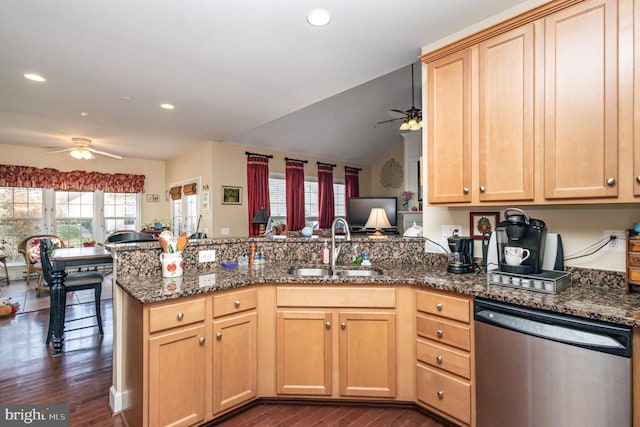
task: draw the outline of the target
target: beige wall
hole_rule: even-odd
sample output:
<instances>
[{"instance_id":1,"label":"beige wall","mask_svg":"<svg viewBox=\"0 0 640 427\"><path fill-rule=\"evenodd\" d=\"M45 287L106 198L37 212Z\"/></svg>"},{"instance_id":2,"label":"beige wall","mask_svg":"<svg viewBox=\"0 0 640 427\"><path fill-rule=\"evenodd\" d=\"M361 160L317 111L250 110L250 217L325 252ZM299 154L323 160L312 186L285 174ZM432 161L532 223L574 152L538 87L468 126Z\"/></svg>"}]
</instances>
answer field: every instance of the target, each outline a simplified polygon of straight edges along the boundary
<instances>
[{"instance_id":1,"label":"beige wall","mask_svg":"<svg viewBox=\"0 0 640 427\"><path fill-rule=\"evenodd\" d=\"M0 164L27 166L42 168L53 168L62 171L82 170L106 173L124 173L145 175L145 193L142 197L142 204L141 208L142 214L141 223L150 222L155 218L168 216L169 205L165 196L165 161L126 158L119 160L97 155L95 160L78 160L71 157L68 152L53 154L48 154L48 149L27 147L7 144L0 144ZM146 194L159 194L159 202L146 202Z\"/></svg>"}]
</instances>

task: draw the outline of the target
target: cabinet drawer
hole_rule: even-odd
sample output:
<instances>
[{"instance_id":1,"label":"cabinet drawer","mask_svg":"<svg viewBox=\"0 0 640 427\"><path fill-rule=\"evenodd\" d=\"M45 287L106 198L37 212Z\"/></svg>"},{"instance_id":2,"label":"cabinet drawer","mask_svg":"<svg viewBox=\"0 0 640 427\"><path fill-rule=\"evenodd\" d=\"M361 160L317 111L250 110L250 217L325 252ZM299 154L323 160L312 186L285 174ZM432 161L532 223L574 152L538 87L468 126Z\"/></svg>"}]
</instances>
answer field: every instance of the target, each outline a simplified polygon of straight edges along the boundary
<instances>
[{"instance_id":1,"label":"cabinet drawer","mask_svg":"<svg viewBox=\"0 0 640 427\"><path fill-rule=\"evenodd\" d=\"M157 307L151 307L149 310L149 332L152 333L162 330L185 325L205 320L205 302L203 298L191 301L183 302L165 305Z\"/></svg>"},{"instance_id":2,"label":"cabinet drawer","mask_svg":"<svg viewBox=\"0 0 640 427\"><path fill-rule=\"evenodd\" d=\"M629 251L636 252L640 252L640 239L636 239L630 238L629 241Z\"/></svg>"},{"instance_id":3,"label":"cabinet drawer","mask_svg":"<svg viewBox=\"0 0 640 427\"><path fill-rule=\"evenodd\" d=\"M470 352L470 327L467 325L459 324L443 319L418 315L417 318L417 331L418 335L432 340L438 342L453 346Z\"/></svg>"},{"instance_id":4,"label":"cabinet drawer","mask_svg":"<svg viewBox=\"0 0 640 427\"><path fill-rule=\"evenodd\" d=\"M416 302L416 306L417 310L463 322L470 323L470 318L471 299L467 298L447 295L441 293L425 291L417 291Z\"/></svg>"},{"instance_id":5,"label":"cabinet drawer","mask_svg":"<svg viewBox=\"0 0 640 427\"><path fill-rule=\"evenodd\" d=\"M471 423L471 387L468 381L459 379L444 373L419 364L417 367L417 396L419 400L429 405L438 410L458 419L467 424Z\"/></svg>"},{"instance_id":6,"label":"cabinet drawer","mask_svg":"<svg viewBox=\"0 0 640 427\"><path fill-rule=\"evenodd\" d=\"M348 307L352 308L356 307L371 308L395 308L396 301L395 292L395 287L371 287L367 286L357 287L347 287L343 285L339 287L317 287L313 286L297 287L278 287L276 291L276 302L278 307Z\"/></svg>"},{"instance_id":7,"label":"cabinet drawer","mask_svg":"<svg viewBox=\"0 0 640 427\"><path fill-rule=\"evenodd\" d=\"M442 369L465 378L470 379L471 371L471 359L469 353L454 350L454 349L418 339L417 342L417 359L436 368Z\"/></svg>"},{"instance_id":8,"label":"cabinet drawer","mask_svg":"<svg viewBox=\"0 0 640 427\"><path fill-rule=\"evenodd\" d=\"M640 268L629 268L629 280L635 282L640 282Z\"/></svg>"},{"instance_id":9,"label":"cabinet drawer","mask_svg":"<svg viewBox=\"0 0 640 427\"><path fill-rule=\"evenodd\" d=\"M628 258L629 266L634 267L640 267L640 253L634 253L630 252L628 255Z\"/></svg>"},{"instance_id":10,"label":"cabinet drawer","mask_svg":"<svg viewBox=\"0 0 640 427\"><path fill-rule=\"evenodd\" d=\"M213 296L213 317L215 318L226 315L256 308L256 288L248 289L237 291L235 291Z\"/></svg>"}]
</instances>

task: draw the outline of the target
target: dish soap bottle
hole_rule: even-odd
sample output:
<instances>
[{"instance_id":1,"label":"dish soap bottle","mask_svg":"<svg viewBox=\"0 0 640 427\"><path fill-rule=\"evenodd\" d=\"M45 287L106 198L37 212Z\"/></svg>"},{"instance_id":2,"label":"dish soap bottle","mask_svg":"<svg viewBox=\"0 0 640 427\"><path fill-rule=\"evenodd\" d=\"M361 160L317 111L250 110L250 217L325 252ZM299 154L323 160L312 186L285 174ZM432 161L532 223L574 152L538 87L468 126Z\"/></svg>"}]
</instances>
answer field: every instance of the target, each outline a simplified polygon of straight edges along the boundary
<instances>
[{"instance_id":1,"label":"dish soap bottle","mask_svg":"<svg viewBox=\"0 0 640 427\"><path fill-rule=\"evenodd\" d=\"M358 245L354 243L353 248L353 253L351 263L351 265L356 266L360 265L359 264L359 258L357 249Z\"/></svg>"},{"instance_id":2,"label":"dish soap bottle","mask_svg":"<svg viewBox=\"0 0 640 427\"><path fill-rule=\"evenodd\" d=\"M325 240L323 245L322 252L322 263L325 264L329 264L330 262L330 249L326 240Z\"/></svg>"}]
</instances>

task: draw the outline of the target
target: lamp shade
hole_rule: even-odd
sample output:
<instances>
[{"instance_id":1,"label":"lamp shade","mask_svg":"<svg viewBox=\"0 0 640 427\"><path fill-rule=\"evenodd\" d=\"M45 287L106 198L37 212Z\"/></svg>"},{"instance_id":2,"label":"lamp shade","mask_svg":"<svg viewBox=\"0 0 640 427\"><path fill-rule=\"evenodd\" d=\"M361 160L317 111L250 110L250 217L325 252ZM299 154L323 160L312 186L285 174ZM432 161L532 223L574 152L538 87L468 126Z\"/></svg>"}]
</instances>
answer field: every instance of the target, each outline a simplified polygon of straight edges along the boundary
<instances>
[{"instance_id":1,"label":"lamp shade","mask_svg":"<svg viewBox=\"0 0 640 427\"><path fill-rule=\"evenodd\" d=\"M252 223L257 224L265 224L269 221L269 216L264 208L260 208L252 220Z\"/></svg>"},{"instance_id":2,"label":"lamp shade","mask_svg":"<svg viewBox=\"0 0 640 427\"><path fill-rule=\"evenodd\" d=\"M375 228L375 236L381 236L382 234L380 230L382 228L387 228L392 227L385 212L384 208L372 208L368 219L365 225L365 228Z\"/></svg>"}]
</instances>

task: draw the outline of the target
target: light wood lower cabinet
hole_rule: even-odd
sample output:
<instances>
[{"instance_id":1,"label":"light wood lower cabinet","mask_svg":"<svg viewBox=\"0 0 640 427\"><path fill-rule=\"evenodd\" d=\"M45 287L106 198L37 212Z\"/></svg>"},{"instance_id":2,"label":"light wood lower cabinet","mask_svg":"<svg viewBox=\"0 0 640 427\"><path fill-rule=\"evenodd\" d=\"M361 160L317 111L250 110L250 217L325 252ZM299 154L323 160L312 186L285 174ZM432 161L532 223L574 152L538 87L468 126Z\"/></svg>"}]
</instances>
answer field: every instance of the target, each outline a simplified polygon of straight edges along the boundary
<instances>
[{"instance_id":1,"label":"light wood lower cabinet","mask_svg":"<svg viewBox=\"0 0 640 427\"><path fill-rule=\"evenodd\" d=\"M416 330L417 334L416 347L416 360L417 400L427 408L448 419L462 425L475 425L475 394L474 381L475 377L474 356L473 301L471 297L433 290L424 291L420 290L416 292Z\"/></svg>"},{"instance_id":2,"label":"light wood lower cabinet","mask_svg":"<svg viewBox=\"0 0 640 427\"><path fill-rule=\"evenodd\" d=\"M213 297L214 310L213 333L215 338L213 342L213 405L214 415L253 399L257 397L257 331L256 292L255 288L249 290L233 291Z\"/></svg>"},{"instance_id":3,"label":"light wood lower cabinet","mask_svg":"<svg viewBox=\"0 0 640 427\"><path fill-rule=\"evenodd\" d=\"M276 336L276 393L289 394L343 397L394 397L396 393L396 347L395 290L391 289L294 287L277 289ZM334 377L338 382L338 389L334 388ZM329 307L318 307L326 302Z\"/></svg>"}]
</instances>

